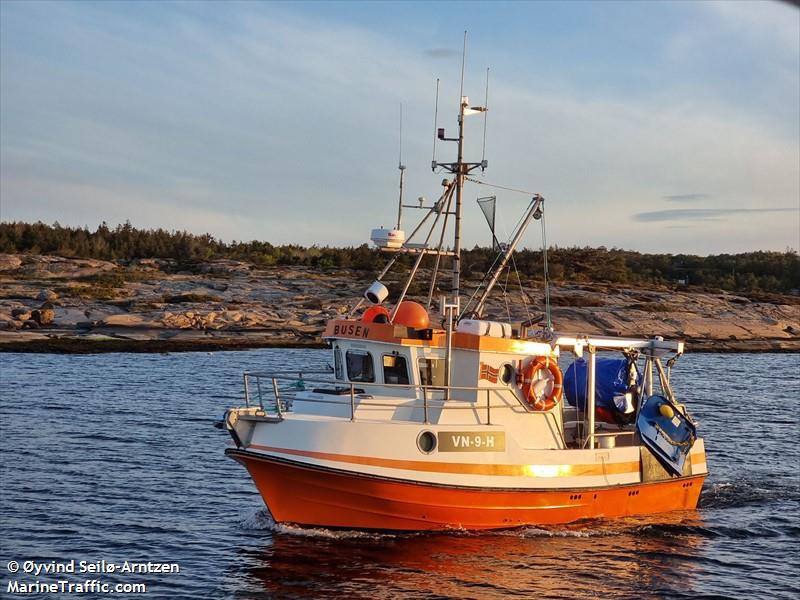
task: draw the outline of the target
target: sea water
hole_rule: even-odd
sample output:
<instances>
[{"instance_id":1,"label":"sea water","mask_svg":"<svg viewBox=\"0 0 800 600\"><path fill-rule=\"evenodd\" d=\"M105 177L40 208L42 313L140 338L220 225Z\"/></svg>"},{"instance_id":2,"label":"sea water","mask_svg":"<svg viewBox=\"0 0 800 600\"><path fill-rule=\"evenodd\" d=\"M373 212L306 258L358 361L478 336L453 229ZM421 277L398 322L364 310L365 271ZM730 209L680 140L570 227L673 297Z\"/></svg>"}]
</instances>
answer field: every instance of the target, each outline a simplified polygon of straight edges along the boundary
<instances>
[{"instance_id":1,"label":"sea water","mask_svg":"<svg viewBox=\"0 0 800 600\"><path fill-rule=\"evenodd\" d=\"M23 595L19 584L47 586L61 581L84 588L63 591L63 597L102 597L103 586L145 584L147 593L120 597L251 598L257 597L440 598L798 598L800 542L800 354L689 354L679 360L672 378L680 400L688 405L706 442L710 473L697 510L613 521L592 521L554 527L530 527L494 533L386 534L301 528L274 524L243 467L223 455L230 436L213 426L227 407L242 403L242 370L308 369L328 361L326 351L265 349L245 352L81 355L0 354L0 443L2 450L2 479L0 493L0 597L56 597L46 588Z\"/></svg>"}]
</instances>

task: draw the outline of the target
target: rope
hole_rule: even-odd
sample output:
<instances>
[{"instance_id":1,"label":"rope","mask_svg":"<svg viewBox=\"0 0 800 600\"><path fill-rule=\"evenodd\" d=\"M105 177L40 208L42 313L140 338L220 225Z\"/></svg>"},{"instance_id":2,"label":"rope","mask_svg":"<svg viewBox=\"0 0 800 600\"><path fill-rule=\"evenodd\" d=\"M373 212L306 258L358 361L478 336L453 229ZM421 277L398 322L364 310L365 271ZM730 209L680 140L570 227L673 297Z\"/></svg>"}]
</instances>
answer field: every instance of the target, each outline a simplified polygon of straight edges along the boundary
<instances>
[{"instance_id":1,"label":"rope","mask_svg":"<svg viewBox=\"0 0 800 600\"><path fill-rule=\"evenodd\" d=\"M519 272L515 263L514 257L512 254L511 260L517 279L520 290L520 294L528 321L532 320L527 301L527 293L523 287L520 276Z\"/></svg>"},{"instance_id":2,"label":"rope","mask_svg":"<svg viewBox=\"0 0 800 600\"><path fill-rule=\"evenodd\" d=\"M546 326L549 331L553 329L552 325L550 299L549 286L549 273L547 251L548 249L546 235L545 216L545 212L542 208L541 220L543 253L544 288L545 296Z\"/></svg>"},{"instance_id":3,"label":"rope","mask_svg":"<svg viewBox=\"0 0 800 600\"><path fill-rule=\"evenodd\" d=\"M482 289L489 275L493 270L496 264L502 259L503 253L499 252L495 257L491 265L481 280L459 315L460 320L467 312L468 308L469 308L478 292ZM515 225L512 231L516 231L521 224L525 217L525 213L524 212ZM484 183L467 177L468 180L478 183ZM534 198L531 202L535 202ZM513 253L512 255L512 261L513 259Z\"/></svg>"},{"instance_id":4,"label":"rope","mask_svg":"<svg viewBox=\"0 0 800 600\"><path fill-rule=\"evenodd\" d=\"M530 191L514 188L493 184L476 179L468 176L464 178L468 181L481 185L485 185L489 187L500 189L512 192L519 193L531 196L536 195L536 193Z\"/></svg>"},{"instance_id":5,"label":"rope","mask_svg":"<svg viewBox=\"0 0 800 600\"><path fill-rule=\"evenodd\" d=\"M455 187L451 186L446 196L446 206L444 207L445 215L440 235L440 239L437 248L437 252L440 252L443 246L444 237L446 233L450 211L451 204ZM427 310L430 310L437 279L441 256L441 255L437 253L431 279L427 304ZM442 197L442 202L445 201L444 197Z\"/></svg>"},{"instance_id":6,"label":"rope","mask_svg":"<svg viewBox=\"0 0 800 600\"><path fill-rule=\"evenodd\" d=\"M479 283L462 310L458 317L459 320L465 315L467 314L467 309L469 308L478 292L483 288L485 282L489 275L492 271L500 259L503 253L499 253L495 258L491 265Z\"/></svg>"},{"instance_id":7,"label":"rope","mask_svg":"<svg viewBox=\"0 0 800 600\"><path fill-rule=\"evenodd\" d=\"M289 384L279 387L279 391L285 391L298 390L302 391L306 389L304 381L301 379Z\"/></svg>"},{"instance_id":8,"label":"rope","mask_svg":"<svg viewBox=\"0 0 800 600\"><path fill-rule=\"evenodd\" d=\"M508 293L507 293L509 277L510 273L510 269L508 266L506 269L506 277L503 289L503 296L505 304L507 314L508 322L511 323L511 319L510 306L508 298Z\"/></svg>"},{"instance_id":9,"label":"rope","mask_svg":"<svg viewBox=\"0 0 800 600\"><path fill-rule=\"evenodd\" d=\"M672 439L661 426L656 423L653 423L654 427L658 433L672 445L678 447L683 447L692 446L695 441L694 437L690 435L689 439L679 442Z\"/></svg>"}]
</instances>

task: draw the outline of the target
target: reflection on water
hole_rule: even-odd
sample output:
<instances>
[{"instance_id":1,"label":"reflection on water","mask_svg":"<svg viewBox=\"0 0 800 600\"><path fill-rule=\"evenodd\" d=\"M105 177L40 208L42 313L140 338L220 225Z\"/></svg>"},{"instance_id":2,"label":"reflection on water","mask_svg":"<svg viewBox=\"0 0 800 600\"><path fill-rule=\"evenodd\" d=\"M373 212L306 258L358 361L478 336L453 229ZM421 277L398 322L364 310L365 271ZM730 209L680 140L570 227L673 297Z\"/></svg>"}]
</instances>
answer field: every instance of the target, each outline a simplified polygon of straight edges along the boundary
<instances>
[{"instance_id":1,"label":"reflection on water","mask_svg":"<svg viewBox=\"0 0 800 600\"><path fill-rule=\"evenodd\" d=\"M257 520L272 536L261 550L241 550L240 565L229 574L245 583L235 591L238 597L248 597L257 591L277 596L315 597L324 589L335 595L362 596L367 589L370 597L434 597L483 598L516 596L530 598L601 597L619 598L660 595L672 591L693 592L694 576L706 542L702 517L696 512L676 513L658 518L633 518L612 522L587 522L552 528L526 528L493 533L454 532L447 534L378 534L294 528L274 524L264 510Z\"/></svg>"},{"instance_id":2,"label":"reflection on water","mask_svg":"<svg viewBox=\"0 0 800 600\"><path fill-rule=\"evenodd\" d=\"M38 557L54 560L164 560L181 564L180 575L148 578L149 597L221 598L342 597L363 598L768 598L797 599L800 579L796 566L800 550L800 484L798 480L800 413L796 407L800 355L690 355L682 358L672 376L680 400L688 403L706 441L710 472L697 511L605 522L592 521L550 528L528 528L494 533L392 534L302 529L273 523L244 468L222 455L229 436L212 426L227 406L241 402L243 370L307 369L328 360L327 352L315 350L262 350L247 352L146 355L117 354L85 356L0 354L0 447L2 454L0 501L0 589L6 590L6 561Z\"/></svg>"}]
</instances>

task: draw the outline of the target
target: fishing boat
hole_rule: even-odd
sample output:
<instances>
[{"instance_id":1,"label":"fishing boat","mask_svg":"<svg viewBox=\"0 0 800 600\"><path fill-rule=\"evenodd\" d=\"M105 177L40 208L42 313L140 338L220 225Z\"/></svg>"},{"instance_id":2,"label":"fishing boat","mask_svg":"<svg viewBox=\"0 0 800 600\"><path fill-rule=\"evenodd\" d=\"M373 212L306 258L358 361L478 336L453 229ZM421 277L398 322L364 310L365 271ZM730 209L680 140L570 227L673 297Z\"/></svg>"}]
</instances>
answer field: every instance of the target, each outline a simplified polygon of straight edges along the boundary
<instances>
[{"instance_id":1,"label":"fishing boat","mask_svg":"<svg viewBox=\"0 0 800 600\"><path fill-rule=\"evenodd\" d=\"M331 369L320 372L245 372L243 406L227 409L223 422L234 443L225 453L246 467L276 523L372 530L479 530L566 523L589 518L611 518L695 509L707 471L704 444L687 409L670 385L671 369L684 350L684 342L656 338L628 339L559 331L550 320L549 301L544 318L508 323L486 315L487 299L513 260L513 253L529 223L544 217L544 198L536 193L506 243L495 242L496 261L478 285L461 285L461 223L466 185L475 181L473 172L487 169L488 161L466 162L463 157L466 117L486 112L486 106L471 106L467 97L460 96L457 137L450 138L438 127L434 143L433 171L447 174L436 202L403 205L403 164L401 160L397 227L374 229L370 238L387 257L387 263L360 299L352 299L347 316L329 321L322 337L330 347ZM401 227L402 209L408 205L423 211L422 219L407 237ZM435 140L457 144L455 162L436 162ZM391 297L386 279L392 268L407 269L405 284ZM429 281L427 297L409 298L410 285L424 273ZM449 278L439 274L449 262Z\"/></svg>"}]
</instances>

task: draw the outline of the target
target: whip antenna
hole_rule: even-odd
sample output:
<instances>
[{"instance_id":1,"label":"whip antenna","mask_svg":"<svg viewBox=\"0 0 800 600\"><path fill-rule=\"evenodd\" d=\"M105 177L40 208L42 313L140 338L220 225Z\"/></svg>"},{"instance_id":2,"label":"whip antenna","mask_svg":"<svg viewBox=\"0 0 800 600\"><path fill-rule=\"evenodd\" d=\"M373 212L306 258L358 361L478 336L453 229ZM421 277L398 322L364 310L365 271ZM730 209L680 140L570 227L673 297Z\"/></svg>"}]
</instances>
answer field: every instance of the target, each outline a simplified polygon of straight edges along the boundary
<instances>
[{"instance_id":1,"label":"whip antenna","mask_svg":"<svg viewBox=\"0 0 800 600\"><path fill-rule=\"evenodd\" d=\"M402 164L402 141L403 118L403 104L401 101L400 105L399 120L399 155L398 168L403 169L404 167Z\"/></svg>"},{"instance_id":2,"label":"whip antenna","mask_svg":"<svg viewBox=\"0 0 800 600\"><path fill-rule=\"evenodd\" d=\"M486 165L485 155L486 141L487 118L488 110L488 101L489 79L489 69L487 66L486 73L486 80L484 110L483 144L482 153L481 168L482 172L485 171Z\"/></svg>"},{"instance_id":3,"label":"whip antenna","mask_svg":"<svg viewBox=\"0 0 800 600\"><path fill-rule=\"evenodd\" d=\"M401 224L402 209L403 197L403 186L404 172L406 167L402 162L402 138L403 116L403 105L401 101L400 106L400 114L399 137L399 151L398 168L400 172L399 194L398 211L397 225L396 229L400 230Z\"/></svg>"},{"instance_id":4,"label":"whip antenna","mask_svg":"<svg viewBox=\"0 0 800 600\"><path fill-rule=\"evenodd\" d=\"M464 31L464 36L462 54L461 79L459 101L459 107L462 101L463 95L464 80L465 62L466 51L467 37L467 30Z\"/></svg>"},{"instance_id":5,"label":"whip antenna","mask_svg":"<svg viewBox=\"0 0 800 600\"><path fill-rule=\"evenodd\" d=\"M436 143L438 135L438 110L439 88L440 79L437 77L436 84L435 109L435 117L433 143L433 151L431 167L432 167L432 171L435 171L437 163L436 162Z\"/></svg>"}]
</instances>

